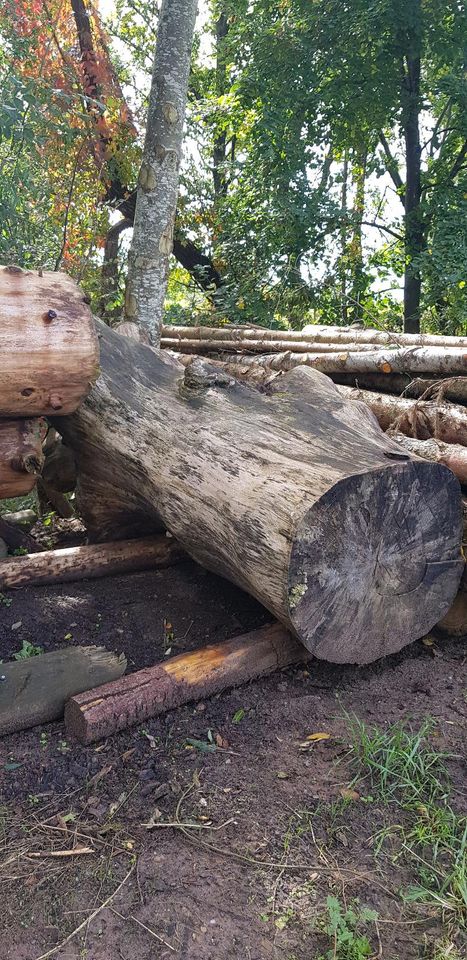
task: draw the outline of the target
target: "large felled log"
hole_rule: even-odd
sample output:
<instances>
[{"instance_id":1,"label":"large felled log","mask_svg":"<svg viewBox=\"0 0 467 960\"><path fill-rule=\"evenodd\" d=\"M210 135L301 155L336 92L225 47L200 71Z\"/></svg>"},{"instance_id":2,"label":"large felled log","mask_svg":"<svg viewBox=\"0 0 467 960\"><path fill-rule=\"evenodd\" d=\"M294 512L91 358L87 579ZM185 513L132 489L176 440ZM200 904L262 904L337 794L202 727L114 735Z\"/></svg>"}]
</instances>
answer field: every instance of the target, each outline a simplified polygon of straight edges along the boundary
<instances>
[{"instance_id":1,"label":"large felled log","mask_svg":"<svg viewBox=\"0 0 467 960\"><path fill-rule=\"evenodd\" d=\"M60 718L63 714L66 701L72 696L121 677L126 668L126 659L101 647L93 646L85 647L80 646L67 648L27 659L1 665L0 698L0 736Z\"/></svg>"},{"instance_id":2,"label":"large felled log","mask_svg":"<svg viewBox=\"0 0 467 960\"><path fill-rule=\"evenodd\" d=\"M382 433L373 414L361 403L345 401L329 379L304 367L281 378L279 393L266 397L196 358L184 371L146 347L101 327L101 375L92 392L74 415L63 420L61 431L77 457L79 505L89 528L96 538L107 539L131 527L133 520L164 524L194 558L252 593L317 656L334 661L366 662L396 650L427 631L445 614L455 596L462 569L460 488L454 476L443 467L411 458Z\"/></svg>"},{"instance_id":3,"label":"large felled log","mask_svg":"<svg viewBox=\"0 0 467 960\"><path fill-rule=\"evenodd\" d=\"M44 422L39 419L29 419L27 420L0 420L0 499L16 497L25 495L32 489L41 470L44 458L42 452L42 440L44 433Z\"/></svg>"},{"instance_id":4,"label":"large felled log","mask_svg":"<svg viewBox=\"0 0 467 960\"><path fill-rule=\"evenodd\" d=\"M223 327L194 326L188 327L169 325L162 325L162 338L175 338L179 340L231 340L235 339L261 341L266 345L271 341L291 341L295 343L349 345L354 346L360 344L401 347L428 346L467 349L467 337L462 337L420 334L408 334L365 328L306 325L301 331L281 330L273 330L258 326L251 327L227 324Z\"/></svg>"},{"instance_id":5,"label":"large felled log","mask_svg":"<svg viewBox=\"0 0 467 960\"><path fill-rule=\"evenodd\" d=\"M0 589L20 587L31 583L42 584L95 578L153 568L167 567L177 563L185 555L174 539L163 536L142 539L78 546L46 551L38 554L15 557L0 561Z\"/></svg>"},{"instance_id":6,"label":"large felled log","mask_svg":"<svg viewBox=\"0 0 467 960\"><path fill-rule=\"evenodd\" d=\"M74 696L66 703L65 718L67 733L85 743L90 743L186 703L218 693L225 689L267 674L287 665L307 659L307 651L280 624L271 624L226 642L205 647L182 654L86 693Z\"/></svg>"},{"instance_id":7,"label":"large felled log","mask_svg":"<svg viewBox=\"0 0 467 960\"><path fill-rule=\"evenodd\" d=\"M0 267L0 417L66 414L74 410L89 390L98 372L98 346L92 316L82 293L70 277L60 273L42 273L22 270L16 267Z\"/></svg>"}]
</instances>

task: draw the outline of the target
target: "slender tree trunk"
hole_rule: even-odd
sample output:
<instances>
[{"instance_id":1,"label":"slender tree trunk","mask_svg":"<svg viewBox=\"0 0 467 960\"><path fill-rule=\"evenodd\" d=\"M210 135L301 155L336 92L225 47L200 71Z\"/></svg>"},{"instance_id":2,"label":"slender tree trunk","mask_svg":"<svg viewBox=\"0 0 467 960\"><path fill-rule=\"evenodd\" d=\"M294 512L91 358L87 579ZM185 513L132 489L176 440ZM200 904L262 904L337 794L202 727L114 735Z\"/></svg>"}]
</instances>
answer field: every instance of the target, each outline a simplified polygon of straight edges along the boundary
<instances>
[{"instance_id":1,"label":"slender tree trunk","mask_svg":"<svg viewBox=\"0 0 467 960\"><path fill-rule=\"evenodd\" d=\"M341 234L341 251L339 271L340 275L341 299L341 317L344 325L348 325L347 286L347 198L348 175L348 161L347 154L345 154L343 166L341 198L341 215L342 219Z\"/></svg>"},{"instance_id":2,"label":"slender tree trunk","mask_svg":"<svg viewBox=\"0 0 467 960\"><path fill-rule=\"evenodd\" d=\"M173 237L189 73L197 6L197 0L162 0L158 30L142 165L139 175L132 246L129 254L128 275L125 300L125 320L135 321L147 331L153 345L159 345L170 258L173 247Z\"/></svg>"},{"instance_id":3,"label":"slender tree trunk","mask_svg":"<svg viewBox=\"0 0 467 960\"><path fill-rule=\"evenodd\" d=\"M420 327L421 273L416 261L424 249L424 232L420 206L421 196L421 151L419 122L420 116L421 41L421 0L412 0L413 25L410 31L404 76L402 84L402 119L405 143L406 161L405 214L405 264L404 287L404 331L410 333L419 333Z\"/></svg>"},{"instance_id":4,"label":"slender tree trunk","mask_svg":"<svg viewBox=\"0 0 467 960\"><path fill-rule=\"evenodd\" d=\"M130 220L123 218L109 228L106 239L101 275L100 315L107 321L120 314L121 310L111 305L117 299L119 290L119 269L118 256L120 237L121 233L132 225Z\"/></svg>"},{"instance_id":5,"label":"slender tree trunk","mask_svg":"<svg viewBox=\"0 0 467 960\"><path fill-rule=\"evenodd\" d=\"M214 192L216 200L227 195L226 158L226 129L222 127L215 133L213 148L213 172ZM224 41L228 32L228 22L226 13L222 10L216 23L216 97L222 96L226 90L226 58Z\"/></svg>"},{"instance_id":6,"label":"slender tree trunk","mask_svg":"<svg viewBox=\"0 0 467 960\"><path fill-rule=\"evenodd\" d=\"M353 168L353 177L355 185L355 195L353 215L353 232L350 247L351 273L352 279L351 305L348 318L353 322L357 322L362 319L363 313L361 302L365 287L365 279L363 265L362 232L362 223L364 215L365 201L365 189L367 158L367 152L365 148L360 150Z\"/></svg>"}]
</instances>

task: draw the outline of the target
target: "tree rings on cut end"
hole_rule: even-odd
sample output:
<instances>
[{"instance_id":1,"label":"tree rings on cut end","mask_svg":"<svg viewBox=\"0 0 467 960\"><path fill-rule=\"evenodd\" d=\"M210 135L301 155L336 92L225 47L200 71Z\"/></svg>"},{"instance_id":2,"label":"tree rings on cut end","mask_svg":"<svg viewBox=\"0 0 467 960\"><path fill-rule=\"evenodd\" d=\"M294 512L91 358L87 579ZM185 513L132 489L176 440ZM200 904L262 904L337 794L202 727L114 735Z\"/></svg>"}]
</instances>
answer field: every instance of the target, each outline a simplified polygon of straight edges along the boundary
<instances>
[{"instance_id":1,"label":"tree rings on cut end","mask_svg":"<svg viewBox=\"0 0 467 960\"><path fill-rule=\"evenodd\" d=\"M464 566L461 553L462 527L458 480L443 465L411 460L341 480L311 507L297 525L290 558L288 582L289 615L296 633L314 656L333 662L366 663L395 652L428 632L447 612L456 594Z\"/></svg>"}]
</instances>

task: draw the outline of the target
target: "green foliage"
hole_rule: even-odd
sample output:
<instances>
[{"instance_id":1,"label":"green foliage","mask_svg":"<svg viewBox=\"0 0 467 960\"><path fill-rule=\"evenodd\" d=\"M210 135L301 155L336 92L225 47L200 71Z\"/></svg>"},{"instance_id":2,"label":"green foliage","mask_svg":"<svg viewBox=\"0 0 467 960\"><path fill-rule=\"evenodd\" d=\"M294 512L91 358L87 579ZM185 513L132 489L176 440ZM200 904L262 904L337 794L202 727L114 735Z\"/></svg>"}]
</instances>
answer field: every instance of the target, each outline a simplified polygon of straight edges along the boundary
<instances>
[{"instance_id":1,"label":"green foliage","mask_svg":"<svg viewBox=\"0 0 467 960\"><path fill-rule=\"evenodd\" d=\"M358 901L347 907L343 907L338 899L333 896L328 896L326 901L328 917L324 929L332 944L324 956L320 956L316 960L364 960L374 954L367 932L368 925L377 921L378 916L375 911L365 907L361 907Z\"/></svg>"},{"instance_id":2,"label":"green foliage","mask_svg":"<svg viewBox=\"0 0 467 960\"><path fill-rule=\"evenodd\" d=\"M30 642L24 639L20 650L13 654L13 659L18 661L28 659L39 656L43 653L43 648Z\"/></svg>"}]
</instances>

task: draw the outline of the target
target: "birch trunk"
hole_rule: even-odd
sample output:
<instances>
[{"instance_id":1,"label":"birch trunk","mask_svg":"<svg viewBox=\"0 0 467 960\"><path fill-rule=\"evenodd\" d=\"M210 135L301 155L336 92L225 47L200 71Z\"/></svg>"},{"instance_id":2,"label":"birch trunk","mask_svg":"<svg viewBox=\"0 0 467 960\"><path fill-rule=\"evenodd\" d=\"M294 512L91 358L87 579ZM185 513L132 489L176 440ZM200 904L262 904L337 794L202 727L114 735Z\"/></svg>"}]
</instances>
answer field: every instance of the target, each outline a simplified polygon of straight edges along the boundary
<instances>
[{"instance_id":1,"label":"birch trunk","mask_svg":"<svg viewBox=\"0 0 467 960\"><path fill-rule=\"evenodd\" d=\"M402 348L393 350L385 349L363 352L353 352L343 348L342 352L334 353L291 352L280 353L260 354L254 358L254 362L268 366L273 370L287 371L301 365L313 368L327 374L349 373L354 374L367 374L376 373L386 375L395 373L413 375L428 373L442 377L467 376L467 351L449 348L416 347L412 349ZM236 354L215 352L219 359L228 359L232 362ZM249 359L242 355L236 358L240 364Z\"/></svg>"},{"instance_id":2,"label":"birch trunk","mask_svg":"<svg viewBox=\"0 0 467 960\"><path fill-rule=\"evenodd\" d=\"M184 122L194 29L197 10L197 0L162 0L158 30L142 165L139 176L132 243L129 255L125 307L126 321L135 321L147 331L153 345L158 346L166 291L170 255L172 251Z\"/></svg>"},{"instance_id":3,"label":"birch trunk","mask_svg":"<svg viewBox=\"0 0 467 960\"><path fill-rule=\"evenodd\" d=\"M315 344L331 343L341 345L346 345L346 349L357 349L359 344L369 344L396 347L428 346L467 349L467 337L460 337L422 334L416 335L370 329L345 328L341 327L307 325L301 331L283 330L273 330L261 327L252 327L229 325L219 328L204 326L184 326L162 325L162 338L206 340L226 340L283 341L283 340L310 344L309 350Z\"/></svg>"},{"instance_id":4,"label":"birch trunk","mask_svg":"<svg viewBox=\"0 0 467 960\"><path fill-rule=\"evenodd\" d=\"M77 456L79 503L92 535L112 540L137 524L166 526L190 555L216 573L225 576L255 596L318 657L338 662L366 662L395 651L425 633L446 613L455 595L463 566L460 553L462 530L460 491L455 477L443 467L410 457L382 433L373 415L363 404L345 401L331 381L314 370L300 369L280 378L277 394L268 396L239 383L197 357L185 370L162 354L101 326L101 376L92 393L75 414L61 422L60 431Z\"/></svg>"}]
</instances>

